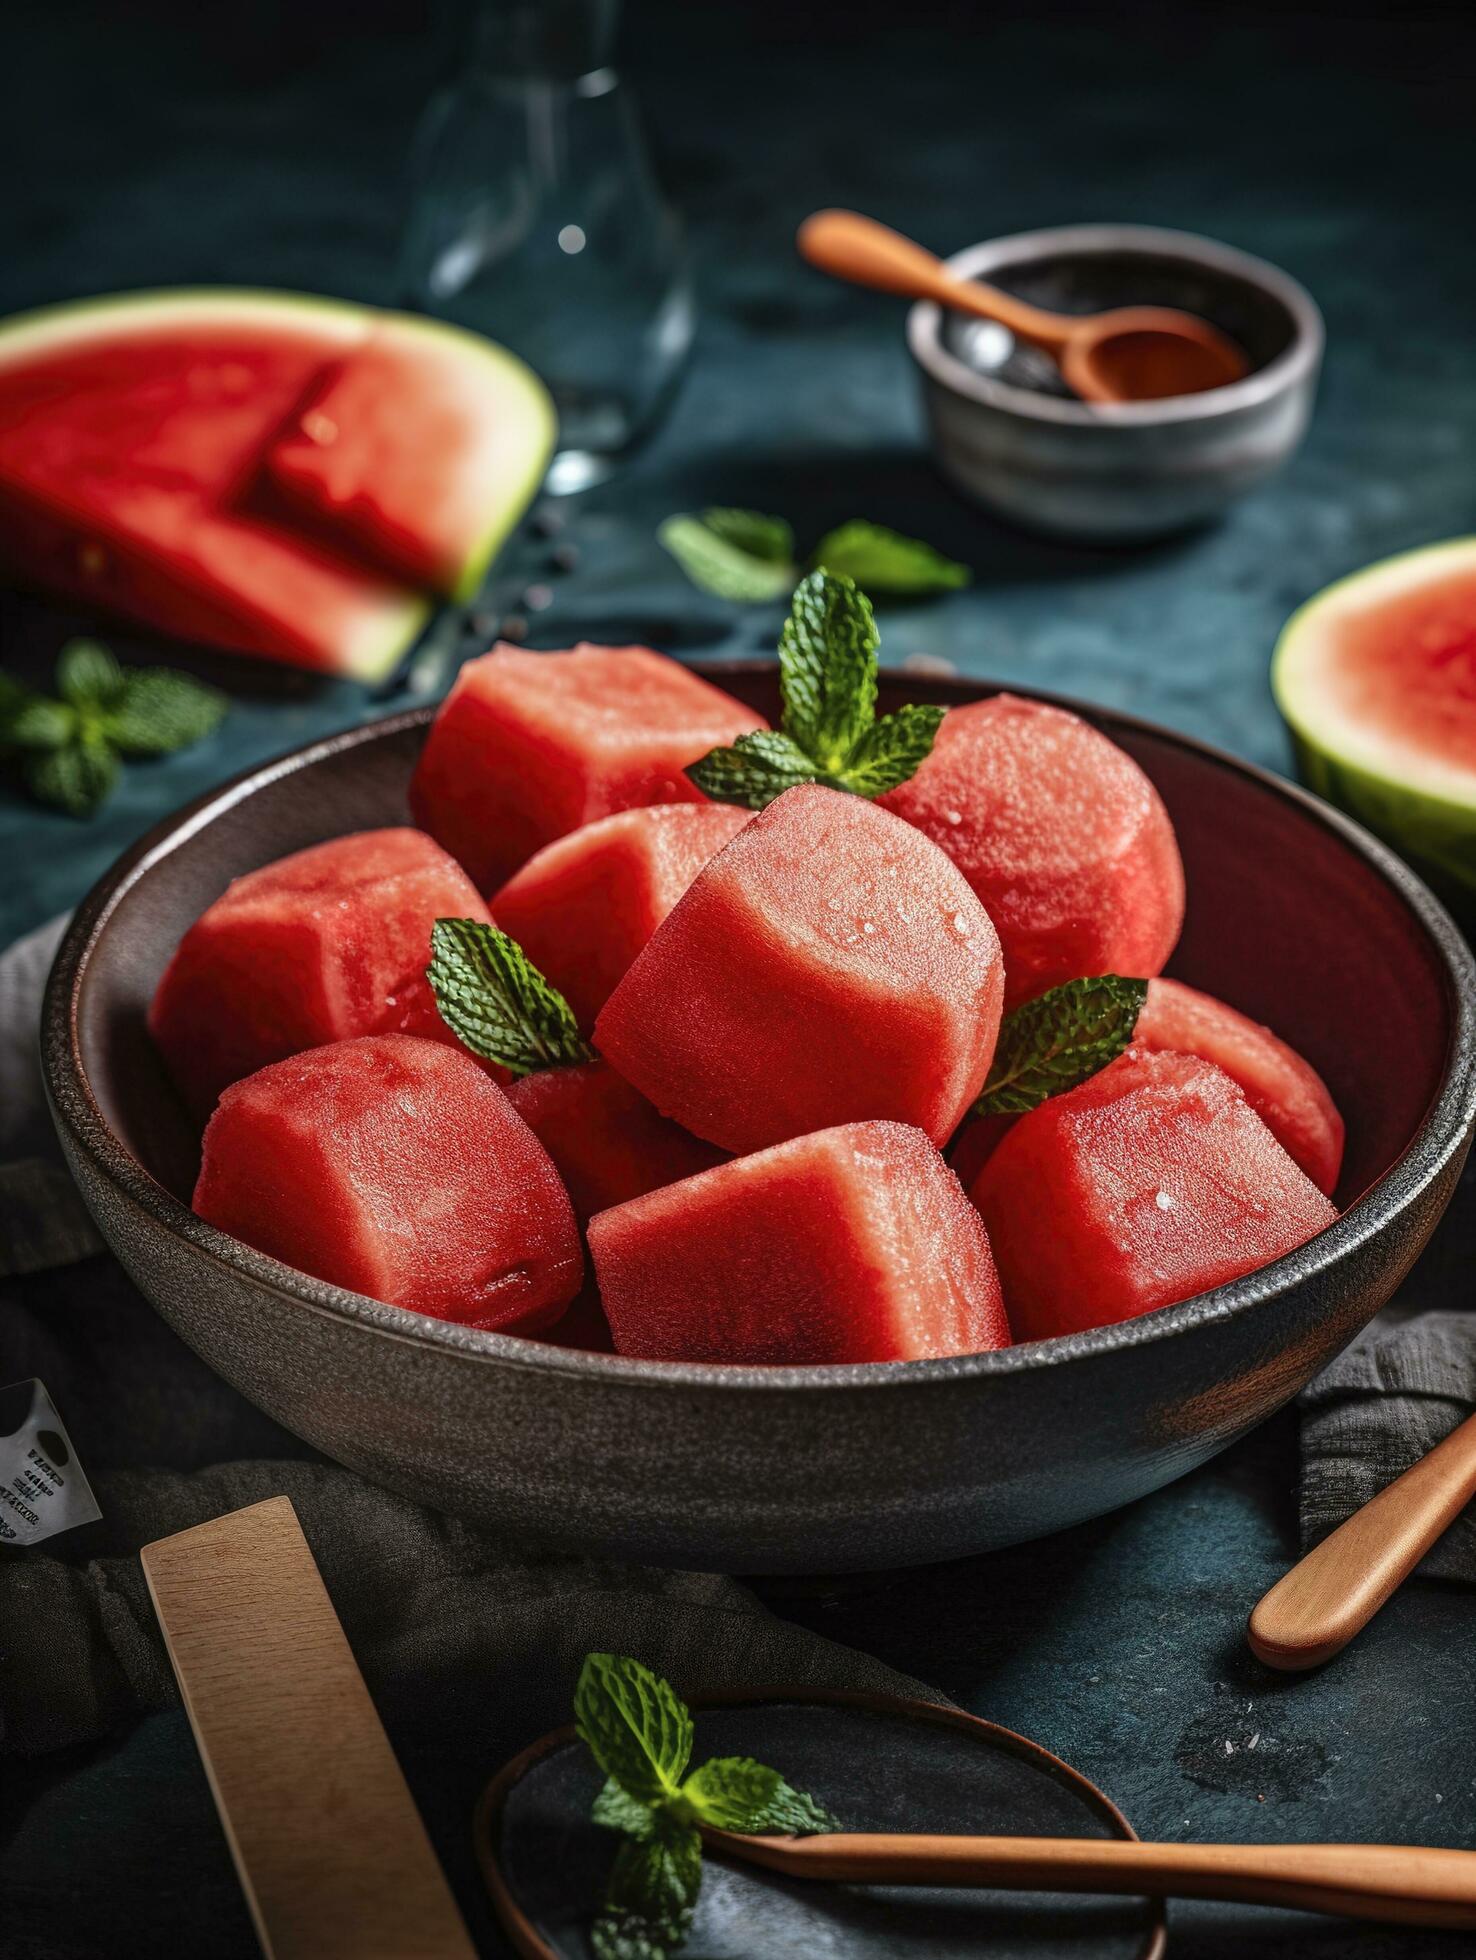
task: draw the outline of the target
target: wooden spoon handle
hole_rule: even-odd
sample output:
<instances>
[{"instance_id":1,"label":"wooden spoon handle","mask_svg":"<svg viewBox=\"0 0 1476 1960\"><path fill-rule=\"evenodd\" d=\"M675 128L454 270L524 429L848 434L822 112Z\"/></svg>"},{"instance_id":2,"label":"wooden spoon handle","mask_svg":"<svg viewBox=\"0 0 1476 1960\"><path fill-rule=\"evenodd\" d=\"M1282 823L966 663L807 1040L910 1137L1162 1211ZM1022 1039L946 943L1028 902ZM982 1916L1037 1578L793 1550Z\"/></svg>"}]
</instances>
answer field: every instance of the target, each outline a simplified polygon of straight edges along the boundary
<instances>
[{"instance_id":1,"label":"wooden spoon handle","mask_svg":"<svg viewBox=\"0 0 1476 1960\"><path fill-rule=\"evenodd\" d=\"M890 228L854 212L830 208L813 214L803 222L797 235L798 249L811 265L841 280L913 298L928 298L950 308L1000 322L1021 338L1053 352L1059 350L1079 322L1039 309L981 281L955 279L936 256Z\"/></svg>"},{"instance_id":2,"label":"wooden spoon handle","mask_svg":"<svg viewBox=\"0 0 1476 1960\"><path fill-rule=\"evenodd\" d=\"M1290 1672L1315 1666L1339 1652L1372 1618L1476 1493L1476 1418L1472 1417L1329 1535L1264 1595L1249 1617L1248 1638L1253 1651L1267 1665Z\"/></svg>"},{"instance_id":3,"label":"wooden spoon handle","mask_svg":"<svg viewBox=\"0 0 1476 1960\"><path fill-rule=\"evenodd\" d=\"M844 1834L791 1839L743 1837L715 1831L708 1834L712 1849L798 1877L857 1883L996 1887L1004 1889L1203 1898L1294 1908L1392 1923L1476 1928L1476 1852L1395 1846L1150 1844L1127 1840Z\"/></svg>"}]
</instances>

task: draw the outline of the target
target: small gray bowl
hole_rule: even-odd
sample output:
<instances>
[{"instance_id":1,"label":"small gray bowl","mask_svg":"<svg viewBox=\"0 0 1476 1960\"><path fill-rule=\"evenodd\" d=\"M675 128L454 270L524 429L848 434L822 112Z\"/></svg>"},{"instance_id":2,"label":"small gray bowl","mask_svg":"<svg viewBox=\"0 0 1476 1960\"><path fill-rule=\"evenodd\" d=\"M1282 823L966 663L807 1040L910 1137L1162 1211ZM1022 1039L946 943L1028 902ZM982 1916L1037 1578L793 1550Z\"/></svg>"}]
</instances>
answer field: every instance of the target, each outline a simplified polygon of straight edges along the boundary
<instances>
[{"instance_id":1,"label":"small gray bowl","mask_svg":"<svg viewBox=\"0 0 1476 1960\"><path fill-rule=\"evenodd\" d=\"M1253 371L1242 381L1201 394L1141 403L1089 406L1070 394L1049 359L1015 342L1006 329L920 302L908 314L908 342L918 367L937 461L952 482L991 511L1034 529L1093 542L1132 542L1165 535L1208 520L1284 466L1299 446L1310 420L1324 346L1323 319L1300 284L1265 261L1192 234L1139 226L1085 225L1013 235L973 246L947 261L949 271L962 278L982 277L1037 305L1072 314L1138 303L1182 308L1216 324L1247 352Z\"/></svg>"},{"instance_id":2,"label":"small gray bowl","mask_svg":"<svg viewBox=\"0 0 1476 1960\"><path fill-rule=\"evenodd\" d=\"M1305 1247L1211 1293L1117 1325L980 1355L917 1362L788 1368L652 1362L581 1352L431 1320L309 1277L212 1228L188 1208L199 1145L146 1033L145 1010L167 959L188 925L234 876L335 834L407 821L406 788L433 712L425 708L312 744L202 797L131 848L81 905L57 955L43 1010L43 1072L69 1166L110 1247L165 1319L224 1377L287 1427L350 1467L419 1501L571 1551L700 1569L775 1573L874 1570L957 1557L1039 1535L1116 1507L1191 1469L1284 1403L1385 1304L1426 1242L1455 1187L1476 1119L1476 962L1439 902L1382 844L1302 790L1162 728L1064 700L1123 745L1158 784L1179 835L1191 898L1172 972L1274 1025L1323 1072L1348 1122L1340 1218ZM883 674L879 705L968 702L997 691L969 681ZM705 663L696 669L772 718L779 711L775 663Z\"/></svg>"}]
</instances>

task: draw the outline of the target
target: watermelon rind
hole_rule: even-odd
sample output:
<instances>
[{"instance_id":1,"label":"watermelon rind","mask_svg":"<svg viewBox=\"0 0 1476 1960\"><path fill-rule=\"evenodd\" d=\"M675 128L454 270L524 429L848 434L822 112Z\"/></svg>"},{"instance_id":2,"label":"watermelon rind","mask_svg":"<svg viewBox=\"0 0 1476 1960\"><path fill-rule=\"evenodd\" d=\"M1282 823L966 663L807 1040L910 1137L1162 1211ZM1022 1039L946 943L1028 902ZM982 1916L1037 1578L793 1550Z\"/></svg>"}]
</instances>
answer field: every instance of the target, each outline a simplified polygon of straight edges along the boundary
<instances>
[{"instance_id":1,"label":"watermelon rind","mask_svg":"<svg viewBox=\"0 0 1476 1960\"><path fill-rule=\"evenodd\" d=\"M1476 898L1476 772L1421 750L1414 742L1394 737L1330 697L1319 669L1332 627L1342 618L1454 573L1476 573L1476 536L1420 548L1382 560L1325 588L1299 608L1284 627L1273 654L1271 680L1276 703L1292 734L1299 775L1307 786L1385 839L1436 886L1467 901Z\"/></svg>"}]
</instances>

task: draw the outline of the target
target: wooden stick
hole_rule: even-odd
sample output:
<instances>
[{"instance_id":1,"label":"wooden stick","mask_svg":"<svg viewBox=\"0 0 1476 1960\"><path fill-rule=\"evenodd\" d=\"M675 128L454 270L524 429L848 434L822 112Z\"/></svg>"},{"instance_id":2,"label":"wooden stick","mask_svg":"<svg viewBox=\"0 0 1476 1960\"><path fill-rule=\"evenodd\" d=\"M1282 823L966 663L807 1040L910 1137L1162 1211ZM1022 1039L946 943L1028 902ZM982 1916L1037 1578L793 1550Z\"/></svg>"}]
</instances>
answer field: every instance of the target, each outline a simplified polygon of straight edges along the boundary
<instances>
[{"instance_id":1,"label":"wooden stick","mask_svg":"<svg viewBox=\"0 0 1476 1960\"><path fill-rule=\"evenodd\" d=\"M1119 1840L869 1834L838 1834L796 1838L755 1837L704 1830L709 1849L795 1877L854 1883L984 1887L1038 1891L1201 1898L1295 1908L1390 1923L1476 1928L1476 1852L1372 1845L1222 1845L1156 1844Z\"/></svg>"},{"instance_id":2,"label":"wooden stick","mask_svg":"<svg viewBox=\"0 0 1476 1960\"><path fill-rule=\"evenodd\" d=\"M1474 1415L1328 1536L1267 1592L1250 1615L1247 1635L1254 1653L1267 1665L1287 1672L1313 1667L1334 1656L1367 1624L1476 1493L1476 1419Z\"/></svg>"},{"instance_id":3,"label":"wooden stick","mask_svg":"<svg viewBox=\"0 0 1476 1960\"><path fill-rule=\"evenodd\" d=\"M144 1547L141 1561L197 1742L263 1950L271 1960L476 1960L470 1939L288 1498L262 1502Z\"/></svg>"}]
</instances>

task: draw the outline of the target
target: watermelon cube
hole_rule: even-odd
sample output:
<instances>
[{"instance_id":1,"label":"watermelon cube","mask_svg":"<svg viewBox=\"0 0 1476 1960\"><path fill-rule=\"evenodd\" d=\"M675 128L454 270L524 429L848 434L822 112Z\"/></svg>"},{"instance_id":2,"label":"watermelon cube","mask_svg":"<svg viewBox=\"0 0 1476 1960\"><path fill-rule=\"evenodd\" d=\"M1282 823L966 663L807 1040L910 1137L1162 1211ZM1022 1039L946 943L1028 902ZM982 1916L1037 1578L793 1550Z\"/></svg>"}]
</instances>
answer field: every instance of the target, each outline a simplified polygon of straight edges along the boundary
<instances>
[{"instance_id":1,"label":"watermelon cube","mask_svg":"<svg viewBox=\"0 0 1476 1960\"><path fill-rule=\"evenodd\" d=\"M932 752L911 779L881 799L885 806L921 829L958 864L998 930L1006 969L1006 1011L1065 980L1109 972L1143 978L1160 972L1178 939L1184 910L1184 873L1170 819L1151 781L1125 752L1078 717L1053 707L1004 694L950 710L941 724Z\"/></svg>"},{"instance_id":2,"label":"watermelon cube","mask_svg":"<svg viewBox=\"0 0 1476 1960\"><path fill-rule=\"evenodd\" d=\"M199 1216L262 1252L330 1283L427 1315L483 1329L525 1332L553 1323L579 1290L584 1266L578 1230L567 1194L548 1155L499 1089L466 1052L408 1036L385 1035L329 1044L275 1063L225 1090L206 1130L193 1206Z\"/></svg>"},{"instance_id":3,"label":"watermelon cube","mask_svg":"<svg viewBox=\"0 0 1476 1960\"><path fill-rule=\"evenodd\" d=\"M563 1179L581 1223L595 1213L722 1162L723 1153L664 1118L605 1062L540 1071L509 1084L506 1096L548 1152Z\"/></svg>"},{"instance_id":4,"label":"watermelon cube","mask_svg":"<svg viewBox=\"0 0 1476 1960\"><path fill-rule=\"evenodd\" d=\"M973 1207L927 1137L909 1125L874 1120L838 1126L733 1161L598 1214L589 1225L589 1246L618 1353L652 1359L742 1363L814 1364L906 1360L976 1352L1008 1345L1009 1335L987 1236Z\"/></svg>"},{"instance_id":5,"label":"watermelon cube","mask_svg":"<svg viewBox=\"0 0 1476 1960\"><path fill-rule=\"evenodd\" d=\"M186 933L159 983L149 1011L149 1028L182 1095L202 1120L227 1085L301 1049L367 1034L399 1032L452 1043L425 979L432 923L442 915L489 920L486 906L461 868L425 833L405 827L352 834L306 849L236 879Z\"/></svg>"},{"instance_id":6,"label":"watermelon cube","mask_svg":"<svg viewBox=\"0 0 1476 1960\"><path fill-rule=\"evenodd\" d=\"M568 1000L586 1030L637 954L710 858L749 820L749 812L727 804L659 804L617 813L583 827L541 849L491 900L497 920Z\"/></svg>"},{"instance_id":7,"label":"watermelon cube","mask_svg":"<svg viewBox=\"0 0 1476 1960\"><path fill-rule=\"evenodd\" d=\"M1277 1141L1235 1082L1211 1063L1187 1055L1131 1050L1096 1077L1022 1115L990 1158L970 1193L986 1222L1016 1340L1032 1340L1115 1322L1192 1297L1253 1270L1295 1249L1334 1221L1337 1211Z\"/></svg>"},{"instance_id":8,"label":"watermelon cube","mask_svg":"<svg viewBox=\"0 0 1476 1960\"><path fill-rule=\"evenodd\" d=\"M620 810L657 803L704 801L682 770L714 747L728 745L741 733L764 726L763 719L676 662L650 650L582 645L562 654L530 653L504 644L464 666L435 719L411 786L411 806L417 820L460 861L483 892L493 891L538 849L571 831Z\"/></svg>"},{"instance_id":9,"label":"watermelon cube","mask_svg":"<svg viewBox=\"0 0 1476 1960\"><path fill-rule=\"evenodd\" d=\"M995 1048L1003 986L999 944L989 919L955 866L918 831L864 799L814 784L788 790L752 820L710 861L634 962L597 1017L597 1048L664 1114L727 1151L748 1152L833 1125L880 1117L913 1124L941 1143L982 1087Z\"/></svg>"}]
</instances>

